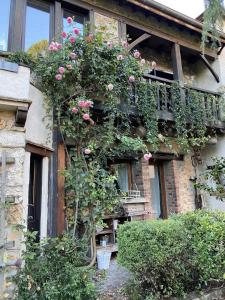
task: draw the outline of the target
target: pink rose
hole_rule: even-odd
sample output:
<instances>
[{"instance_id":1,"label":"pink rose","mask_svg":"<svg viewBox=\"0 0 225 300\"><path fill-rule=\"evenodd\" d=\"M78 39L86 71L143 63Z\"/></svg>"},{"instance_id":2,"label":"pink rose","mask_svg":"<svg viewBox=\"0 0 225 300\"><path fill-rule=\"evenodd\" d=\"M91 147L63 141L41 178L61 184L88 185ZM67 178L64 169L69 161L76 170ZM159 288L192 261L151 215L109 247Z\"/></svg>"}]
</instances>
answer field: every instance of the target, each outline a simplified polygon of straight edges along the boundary
<instances>
[{"instance_id":1,"label":"pink rose","mask_svg":"<svg viewBox=\"0 0 225 300\"><path fill-rule=\"evenodd\" d=\"M85 101L82 101L82 100L78 102L78 106L81 108L85 108L86 106L86 105Z\"/></svg>"},{"instance_id":2,"label":"pink rose","mask_svg":"<svg viewBox=\"0 0 225 300\"><path fill-rule=\"evenodd\" d=\"M57 51L58 49L57 44L59 43L51 42L48 49L50 51Z\"/></svg>"},{"instance_id":3,"label":"pink rose","mask_svg":"<svg viewBox=\"0 0 225 300\"><path fill-rule=\"evenodd\" d=\"M124 58L122 54L121 54L117 56L117 60L123 60Z\"/></svg>"},{"instance_id":4,"label":"pink rose","mask_svg":"<svg viewBox=\"0 0 225 300\"><path fill-rule=\"evenodd\" d=\"M88 107L93 107L93 102L89 100L87 100L86 103L86 107L87 107L90 108Z\"/></svg>"},{"instance_id":5,"label":"pink rose","mask_svg":"<svg viewBox=\"0 0 225 300\"><path fill-rule=\"evenodd\" d=\"M113 46L113 42L112 41L108 41L107 44L107 45L111 50Z\"/></svg>"},{"instance_id":6,"label":"pink rose","mask_svg":"<svg viewBox=\"0 0 225 300\"><path fill-rule=\"evenodd\" d=\"M62 75L61 74L57 74L55 77L55 79L59 81L62 80Z\"/></svg>"},{"instance_id":7,"label":"pink rose","mask_svg":"<svg viewBox=\"0 0 225 300\"><path fill-rule=\"evenodd\" d=\"M67 17L67 23L70 24L74 21L73 20L71 17Z\"/></svg>"},{"instance_id":8,"label":"pink rose","mask_svg":"<svg viewBox=\"0 0 225 300\"><path fill-rule=\"evenodd\" d=\"M114 87L113 84L109 83L111 84L108 84L107 89L110 91L112 91Z\"/></svg>"},{"instance_id":9,"label":"pink rose","mask_svg":"<svg viewBox=\"0 0 225 300\"><path fill-rule=\"evenodd\" d=\"M127 47L128 46L128 42L126 41L122 41L122 45L123 47Z\"/></svg>"},{"instance_id":10,"label":"pink rose","mask_svg":"<svg viewBox=\"0 0 225 300\"><path fill-rule=\"evenodd\" d=\"M69 65L66 65L66 67L68 70L72 70L72 68L73 68L71 64L67 64Z\"/></svg>"},{"instance_id":11,"label":"pink rose","mask_svg":"<svg viewBox=\"0 0 225 300\"><path fill-rule=\"evenodd\" d=\"M84 151L85 154L88 155L92 152L91 151L89 148L86 148Z\"/></svg>"},{"instance_id":12,"label":"pink rose","mask_svg":"<svg viewBox=\"0 0 225 300\"><path fill-rule=\"evenodd\" d=\"M75 107L74 106L71 110L72 112L76 114L78 111L79 110Z\"/></svg>"},{"instance_id":13,"label":"pink rose","mask_svg":"<svg viewBox=\"0 0 225 300\"><path fill-rule=\"evenodd\" d=\"M85 113L84 115L83 113L83 119L87 121L91 119L90 118L89 114Z\"/></svg>"},{"instance_id":14,"label":"pink rose","mask_svg":"<svg viewBox=\"0 0 225 300\"><path fill-rule=\"evenodd\" d=\"M130 76L129 77L129 82L134 82L135 81L135 77L132 75Z\"/></svg>"},{"instance_id":15,"label":"pink rose","mask_svg":"<svg viewBox=\"0 0 225 300\"><path fill-rule=\"evenodd\" d=\"M58 43L56 43L57 49L60 49L58 50L62 49L62 44Z\"/></svg>"},{"instance_id":16,"label":"pink rose","mask_svg":"<svg viewBox=\"0 0 225 300\"><path fill-rule=\"evenodd\" d=\"M69 55L72 60L74 60L76 58L77 54L73 52L71 53L69 54L71 55Z\"/></svg>"},{"instance_id":17,"label":"pink rose","mask_svg":"<svg viewBox=\"0 0 225 300\"><path fill-rule=\"evenodd\" d=\"M78 28L74 28L73 32L75 33L73 34L79 35L80 34L80 30Z\"/></svg>"},{"instance_id":18,"label":"pink rose","mask_svg":"<svg viewBox=\"0 0 225 300\"><path fill-rule=\"evenodd\" d=\"M152 156L152 154L150 153L146 153L148 154L144 154L144 158L147 162Z\"/></svg>"},{"instance_id":19,"label":"pink rose","mask_svg":"<svg viewBox=\"0 0 225 300\"><path fill-rule=\"evenodd\" d=\"M139 51L137 50L135 50L133 54L136 59L140 58L141 55Z\"/></svg>"},{"instance_id":20,"label":"pink rose","mask_svg":"<svg viewBox=\"0 0 225 300\"><path fill-rule=\"evenodd\" d=\"M64 67L60 67L59 66L58 71L60 74L64 74L65 70L65 68Z\"/></svg>"},{"instance_id":21,"label":"pink rose","mask_svg":"<svg viewBox=\"0 0 225 300\"><path fill-rule=\"evenodd\" d=\"M54 51L54 47L55 49L54 45L50 44L48 48L49 51Z\"/></svg>"},{"instance_id":22,"label":"pink rose","mask_svg":"<svg viewBox=\"0 0 225 300\"><path fill-rule=\"evenodd\" d=\"M65 39L67 37L67 33L63 31L61 34L61 37Z\"/></svg>"},{"instance_id":23,"label":"pink rose","mask_svg":"<svg viewBox=\"0 0 225 300\"><path fill-rule=\"evenodd\" d=\"M75 37L71 36L69 39L70 43L75 43Z\"/></svg>"}]
</instances>

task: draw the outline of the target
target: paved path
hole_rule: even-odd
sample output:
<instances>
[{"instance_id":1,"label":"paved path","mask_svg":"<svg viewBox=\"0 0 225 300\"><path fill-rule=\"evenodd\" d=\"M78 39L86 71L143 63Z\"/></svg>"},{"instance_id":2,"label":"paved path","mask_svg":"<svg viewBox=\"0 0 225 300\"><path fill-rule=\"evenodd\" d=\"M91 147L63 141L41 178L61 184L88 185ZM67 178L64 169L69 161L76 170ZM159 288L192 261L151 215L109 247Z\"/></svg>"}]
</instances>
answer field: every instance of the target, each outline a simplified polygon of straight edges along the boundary
<instances>
[{"instance_id":1,"label":"paved path","mask_svg":"<svg viewBox=\"0 0 225 300\"><path fill-rule=\"evenodd\" d=\"M131 273L124 268L118 265L116 261L116 259L112 259L110 265L110 267L105 278L101 280L97 283L97 287L99 291L102 296L98 299L103 300L109 300L113 299L120 300L127 300L128 298L124 295L123 291L121 291L126 284L132 277Z\"/></svg>"}]
</instances>

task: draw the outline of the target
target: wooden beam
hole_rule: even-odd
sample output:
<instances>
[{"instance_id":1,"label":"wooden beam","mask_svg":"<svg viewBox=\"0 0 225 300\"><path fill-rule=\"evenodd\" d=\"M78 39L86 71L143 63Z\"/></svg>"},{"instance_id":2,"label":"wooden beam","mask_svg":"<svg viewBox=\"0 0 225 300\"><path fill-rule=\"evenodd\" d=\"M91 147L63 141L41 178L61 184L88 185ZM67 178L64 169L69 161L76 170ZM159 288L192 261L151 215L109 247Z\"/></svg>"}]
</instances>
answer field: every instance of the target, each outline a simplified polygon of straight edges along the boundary
<instances>
[{"instance_id":1,"label":"wooden beam","mask_svg":"<svg viewBox=\"0 0 225 300\"><path fill-rule=\"evenodd\" d=\"M80 0L76 0L76 4L86 9L93 9L99 13L126 23L126 24L142 30L148 33L156 36L171 42L179 43L181 47L182 46L186 48L191 49L200 53L202 52L200 42L198 43L191 42L184 38L180 38L169 34L166 32L161 31L158 27L153 27L149 22L147 25L145 18L141 18L139 17L135 19L132 15L127 13L124 8L119 11L117 10L115 5L112 7L115 9L109 9L106 5L99 2L93 4L93 0ZM217 58L218 56L216 52L210 49L205 49L205 54L210 57ZM74 0L67 0L68 3L74 4Z\"/></svg>"},{"instance_id":2,"label":"wooden beam","mask_svg":"<svg viewBox=\"0 0 225 300\"><path fill-rule=\"evenodd\" d=\"M221 47L217 53L217 55L220 55L224 48L225 44L223 43Z\"/></svg>"},{"instance_id":3,"label":"wooden beam","mask_svg":"<svg viewBox=\"0 0 225 300\"><path fill-rule=\"evenodd\" d=\"M25 150L28 152L30 152L41 156L50 158L52 154L53 151L51 149L44 147L43 146L28 142L26 144Z\"/></svg>"},{"instance_id":4,"label":"wooden beam","mask_svg":"<svg viewBox=\"0 0 225 300\"><path fill-rule=\"evenodd\" d=\"M130 45L129 43L128 50L128 51L132 50L132 49L145 40L151 37L152 36L146 33L145 33L143 34L138 38L131 43Z\"/></svg>"},{"instance_id":5,"label":"wooden beam","mask_svg":"<svg viewBox=\"0 0 225 300\"><path fill-rule=\"evenodd\" d=\"M184 81L183 75L182 62L181 58L180 47L178 43L174 43L172 47L172 53L171 51L172 61L173 66L174 80L180 81L179 82L182 86Z\"/></svg>"},{"instance_id":6,"label":"wooden beam","mask_svg":"<svg viewBox=\"0 0 225 300\"><path fill-rule=\"evenodd\" d=\"M118 32L119 40L122 41L126 41L127 39L127 27L125 23L121 21L118 21Z\"/></svg>"},{"instance_id":7,"label":"wooden beam","mask_svg":"<svg viewBox=\"0 0 225 300\"><path fill-rule=\"evenodd\" d=\"M65 219L64 218L65 214L64 212L65 200L64 202L65 194L65 179L63 174L62 176L62 173L65 169L65 153L64 144L62 143L61 142L58 146L58 181L57 179L58 184L58 188L57 207L57 235L61 235L65 229L64 226Z\"/></svg>"},{"instance_id":8,"label":"wooden beam","mask_svg":"<svg viewBox=\"0 0 225 300\"><path fill-rule=\"evenodd\" d=\"M205 64L212 74L217 82L218 84L220 81L218 74L216 73L211 65L204 55L200 54L200 56L204 64Z\"/></svg>"}]
</instances>

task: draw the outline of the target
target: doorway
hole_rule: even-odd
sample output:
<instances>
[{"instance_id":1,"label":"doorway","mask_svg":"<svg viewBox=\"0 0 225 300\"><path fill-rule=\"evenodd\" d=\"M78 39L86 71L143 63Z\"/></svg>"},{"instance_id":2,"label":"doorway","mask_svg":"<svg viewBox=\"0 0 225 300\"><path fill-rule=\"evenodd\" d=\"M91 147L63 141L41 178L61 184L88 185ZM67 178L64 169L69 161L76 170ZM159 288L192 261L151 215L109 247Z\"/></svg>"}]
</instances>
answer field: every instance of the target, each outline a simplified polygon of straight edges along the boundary
<instances>
[{"instance_id":1,"label":"doorway","mask_svg":"<svg viewBox=\"0 0 225 300\"><path fill-rule=\"evenodd\" d=\"M150 180L151 191L152 205L154 217L157 219L160 218L164 219L168 218L168 211L167 204L166 191L165 184L164 167L163 162L158 162L151 165L153 175L151 179Z\"/></svg>"},{"instance_id":2,"label":"doorway","mask_svg":"<svg viewBox=\"0 0 225 300\"><path fill-rule=\"evenodd\" d=\"M40 236L41 214L41 210L42 188L42 165L43 157L39 155L31 153L30 160L30 175L29 188L28 209L28 230L32 231L36 231L38 232L37 237L38 241Z\"/></svg>"}]
</instances>

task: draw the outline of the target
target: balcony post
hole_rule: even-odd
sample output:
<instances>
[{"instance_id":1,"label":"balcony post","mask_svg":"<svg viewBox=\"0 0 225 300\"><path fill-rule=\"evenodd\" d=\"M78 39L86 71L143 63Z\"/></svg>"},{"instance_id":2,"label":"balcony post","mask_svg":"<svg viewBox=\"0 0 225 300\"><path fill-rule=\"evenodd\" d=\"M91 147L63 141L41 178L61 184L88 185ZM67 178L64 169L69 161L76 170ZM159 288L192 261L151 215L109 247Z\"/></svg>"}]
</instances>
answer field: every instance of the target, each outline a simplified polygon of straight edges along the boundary
<instances>
[{"instance_id":1,"label":"balcony post","mask_svg":"<svg viewBox=\"0 0 225 300\"><path fill-rule=\"evenodd\" d=\"M182 67L182 63L180 49L180 45L178 43L174 43L172 47L172 52L171 52L173 68L174 78L174 80L178 81L181 86L185 85L184 84L183 71Z\"/></svg>"}]
</instances>

